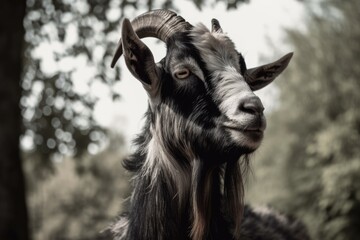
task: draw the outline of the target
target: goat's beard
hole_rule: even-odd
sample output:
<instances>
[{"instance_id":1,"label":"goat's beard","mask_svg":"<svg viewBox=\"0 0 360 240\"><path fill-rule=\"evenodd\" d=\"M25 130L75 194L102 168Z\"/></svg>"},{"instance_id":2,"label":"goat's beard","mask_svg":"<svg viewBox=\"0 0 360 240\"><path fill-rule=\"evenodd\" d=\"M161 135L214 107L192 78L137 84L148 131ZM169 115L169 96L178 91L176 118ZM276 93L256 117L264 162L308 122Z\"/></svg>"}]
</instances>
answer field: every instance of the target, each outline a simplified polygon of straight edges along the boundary
<instances>
[{"instance_id":1,"label":"goat's beard","mask_svg":"<svg viewBox=\"0 0 360 240\"><path fill-rule=\"evenodd\" d=\"M168 114L166 118L158 117L155 122L152 134L157 146L164 150L166 157L170 162L166 161L167 169L167 173L175 173L183 169L183 177L178 180L178 174L172 174L171 178L175 177L173 181L177 187L180 210L185 204L181 203L189 196L191 200L192 212L192 217L191 236L193 240L199 240L206 239L208 234L212 229L212 220L214 224L221 214L224 221L231 226L232 230L231 234L234 239L239 239L240 233L240 226L243 210L243 200L244 192L243 181L248 165L248 158L247 153L252 153L255 149L242 146L238 143L221 127L205 127L197 122L185 119L173 114ZM188 184L184 184L186 176L192 180ZM164 108L163 111L170 111L170 108ZM186 174L187 170L192 172ZM178 161L181 159L186 162ZM171 156L177 156L173 159Z\"/></svg>"},{"instance_id":2,"label":"goat's beard","mask_svg":"<svg viewBox=\"0 0 360 240\"><path fill-rule=\"evenodd\" d=\"M224 177L224 201L223 203L226 208L225 211L227 216L229 216L232 221L233 225L233 229L234 239L240 238L240 229L244 206L244 180L246 179L249 166L249 156L244 154L243 158L238 161L237 160L229 161L226 165Z\"/></svg>"},{"instance_id":3,"label":"goat's beard","mask_svg":"<svg viewBox=\"0 0 360 240\"><path fill-rule=\"evenodd\" d=\"M193 240L197 240L206 239L206 234L209 230L214 213L213 210L221 207L222 215L231 222L229 223L232 228L232 234L235 240L240 238L240 228L243 211L244 201L243 202L244 190L243 176L246 176L248 167L248 156L246 155L239 161L236 159L227 162L227 163L220 167L211 166L203 161L195 161L193 165L192 174L192 187L191 192L193 193L192 198L193 222L191 232L191 236ZM223 194L221 199L218 199L218 192L223 186Z\"/></svg>"},{"instance_id":4,"label":"goat's beard","mask_svg":"<svg viewBox=\"0 0 360 240\"><path fill-rule=\"evenodd\" d=\"M212 142L198 142L192 145L187 141L173 145L169 139L162 139L163 146L171 156L183 156L177 159L172 159L174 166L181 164L173 169L179 171L183 163L177 163L179 159L187 160L190 166L191 176L184 174L184 177L189 176L192 181L188 184L180 184L178 180L173 181L177 183L180 200L179 208L182 204L182 196L187 196L187 190L178 188L187 186L192 208L192 215L191 236L192 240L202 240L207 238L216 220L221 215L225 224L231 227L233 239L239 239L240 235L240 228L243 210L243 204L244 189L243 184L248 164L248 156L243 152L252 152L253 150L237 146L235 143L228 143L220 145L208 144ZM207 140L204 135L198 138ZM187 182L183 178L180 182Z\"/></svg>"}]
</instances>

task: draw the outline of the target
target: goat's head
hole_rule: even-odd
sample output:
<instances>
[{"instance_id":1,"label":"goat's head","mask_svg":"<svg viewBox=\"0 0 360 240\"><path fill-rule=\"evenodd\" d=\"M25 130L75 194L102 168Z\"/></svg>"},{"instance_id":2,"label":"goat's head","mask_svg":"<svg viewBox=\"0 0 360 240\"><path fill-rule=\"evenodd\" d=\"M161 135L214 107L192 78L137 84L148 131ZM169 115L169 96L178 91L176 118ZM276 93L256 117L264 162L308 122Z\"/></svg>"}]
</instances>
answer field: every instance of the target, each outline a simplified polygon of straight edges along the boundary
<instances>
[{"instance_id":1,"label":"goat's head","mask_svg":"<svg viewBox=\"0 0 360 240\"><path fill-rule=\"evenodd\" d=\"M128 68L135 77L140 81L147 92L150 100L150 107L155 131L166 131L167 141L172 141L179 146L188 142L198 141L206 148L219 152L250 153L258 147L262 139L266 123L263 113L264 108L260 100L253 92L271 83L286 67L292 56L292 52L272 63L251 69L247 69L242 55L236 51L233 43L223 32L218 21L213 18L211 32L203 24L194 27L171 11L165 10L156 10L144 14L136 18L131 22L127 19L123 19L122 30L122 35L112 63L112 68L123 53ZM139 38L154 37L166 42L167 54L159 63L155 63L152 52ZM162 116L177 115L178 119Z\"/></svg>"}]
</instances>

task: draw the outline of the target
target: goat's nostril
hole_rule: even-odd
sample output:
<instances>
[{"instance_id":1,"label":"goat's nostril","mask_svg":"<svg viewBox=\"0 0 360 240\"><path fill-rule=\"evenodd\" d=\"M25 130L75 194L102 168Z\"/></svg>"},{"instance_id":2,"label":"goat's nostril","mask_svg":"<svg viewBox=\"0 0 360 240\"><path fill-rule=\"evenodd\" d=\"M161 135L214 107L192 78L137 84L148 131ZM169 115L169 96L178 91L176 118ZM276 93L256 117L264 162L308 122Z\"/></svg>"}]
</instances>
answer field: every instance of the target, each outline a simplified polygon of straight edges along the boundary
<instances>
[{"instance_id":1,"label":"goat's nostril","mask_svg":"<svg viewBox=\"0 0 360 240\"><path fill-rule=\"evenodd\" d=\"M257 97L253 97L245 99L244 99L242 103L240 105L240 110L244 112L246 112L252 114L259 114L263 113L264 109L264 108L259 98Z\"/></svg>"}]
</instances>

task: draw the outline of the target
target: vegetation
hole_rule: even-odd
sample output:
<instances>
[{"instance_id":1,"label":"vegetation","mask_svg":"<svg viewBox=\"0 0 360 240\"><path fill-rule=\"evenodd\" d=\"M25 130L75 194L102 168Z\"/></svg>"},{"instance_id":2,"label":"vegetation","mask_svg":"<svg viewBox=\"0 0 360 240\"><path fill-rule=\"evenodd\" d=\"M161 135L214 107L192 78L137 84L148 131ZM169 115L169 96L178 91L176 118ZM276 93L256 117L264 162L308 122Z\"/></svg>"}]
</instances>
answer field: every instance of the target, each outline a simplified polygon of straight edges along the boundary
<instances>
[{"instance_id":1,"label":"vegetation","mask_svg":"<svg viewBox=\"0 0 360 240\"><path fill-rule=\"evenodd\" d=\"M302 218L307 225L315 239L340 240L358 240L360 220L360 115L359 107L360 71L360 28L356 26L360 19L360 1L329 0L314 4L307 3L309 15L306 30L302 31L287 30L288 42L293 46L295 54L290 66L278 85L281 91L279 107L270 116L269 127L263 149L254 165L255 172L260 174L250 188L250 196L254 199L262 198L261 202L267 202L286 212L293 213Z\"/></svg>"},{"instance_id":2,"label":"vegetation","mask_svg":"<svg viewBox=\"0 0 360 240\"><path fill-rule=\"evenodd\" d=\"M107 228L114 222L122 207L122 200L128 197L129 193L129 186L128 182L129 176L125 174L120 162L123 158L124 152L122 140L115 136L111 136L111 143L102 153L95 155L86 155L82 157L81 164L75 164L76 160L68 157L54 163L54 168L56 173L48 177L46 181L39 181L33 173L33 164L28 160L25 165L28 178L28 184L31 188L29 189L28 200L30 215L30 223L34 239L87 239L92 240L103 239Z\"/></svg>"}]
</instances>

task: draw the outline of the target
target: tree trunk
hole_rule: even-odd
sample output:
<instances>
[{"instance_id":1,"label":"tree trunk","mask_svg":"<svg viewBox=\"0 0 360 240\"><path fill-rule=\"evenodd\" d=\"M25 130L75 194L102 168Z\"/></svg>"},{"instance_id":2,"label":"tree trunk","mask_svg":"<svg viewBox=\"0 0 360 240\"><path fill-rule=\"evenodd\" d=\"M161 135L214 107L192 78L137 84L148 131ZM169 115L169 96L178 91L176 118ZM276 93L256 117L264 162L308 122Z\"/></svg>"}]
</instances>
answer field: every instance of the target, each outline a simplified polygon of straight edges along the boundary
<instances>
[{"instance_id":1,"label":"tree trunk","mask_svg":"<svg viewBox=\"0 0 360 240\"><path fill-rule=\"evenodd\" d=\"M24 177L21 162L19 144L19 139L21 132L21 114L19 104L21 93L20 81L22 69L24 32L23 21L25 13L26 0L1 0L0 3L0 98L0 239L5 240L29 240L29 236Z\"/></svg>"}]
</instances>

